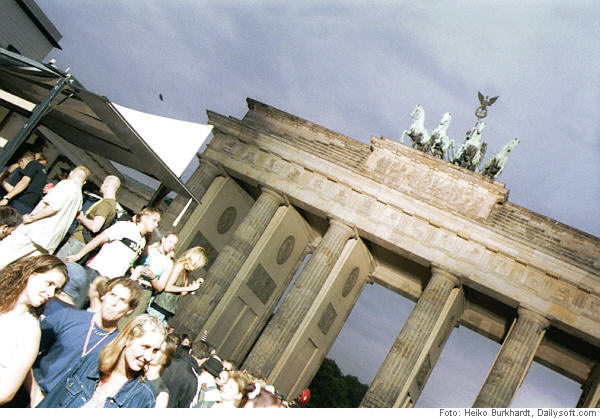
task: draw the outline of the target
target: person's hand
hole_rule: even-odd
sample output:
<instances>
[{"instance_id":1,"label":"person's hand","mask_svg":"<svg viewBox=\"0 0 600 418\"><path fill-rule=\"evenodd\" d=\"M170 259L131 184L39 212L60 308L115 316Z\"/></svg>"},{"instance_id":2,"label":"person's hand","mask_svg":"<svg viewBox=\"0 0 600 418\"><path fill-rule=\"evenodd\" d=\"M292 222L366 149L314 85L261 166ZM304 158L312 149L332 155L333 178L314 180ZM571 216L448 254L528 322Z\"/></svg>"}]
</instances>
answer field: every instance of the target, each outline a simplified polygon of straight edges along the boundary
<instances>
[{"instance_id":1,"label":"person's hand","mask_svg":"<svg viewBox=\"0 0 600 418\"><path fill-rule=\"evenodd\" d=\"M192 291L192 292L196 290L201 286L204 281L204 279L202 278L200 278L198 279L192 283L190 291Z\"/></svg>"},{"instance_id":2,"label":"person's hand","mask_svg":"<svg viewBox=\"0 0 600 418\"><path fill-rule=\"evenodd\" d=\"M130 274L130 278L133 280L139 281L140 280L140 276L143 266L137 266L129 269Z\"/></svg>"},{"instance_id":3,"label":"person's hand","mask_svg":"<svg viewBox=\"0 0 600 418\"><path fill-rule=\"evenodd\" d=\"M83 211L79 211L79 212L76 219L81 222L82 218L86 217L85 216L84 212Z\"/></svg>"},{"instance_id":4,"label":"person's hand","mask_svg":"<svg viewBox=\"0 0 600 418\"><path fill-rule=\"evenodd\" d=\"M150 268L146 266L142 266L141 273L141 275L147 276L149 280L157 279L155 275Z\"/></svg>"},{"instance_id":5,"label":"person's hand","mask_svg":"<svg viewBox=\"0 0 600 418\"><path fill-rule=\"evenodd\" d=\"M5 198L4 197L1 201L0 199L0 206L4 206L8 204L9 200Z\"/></svg>"},{"instance_id":6,"label":"person's hand","mask_svg":"<svg viewBox=\"0 0 600 418\"><path fill-rule=\"evenodd\" d=\"M34 220L30 214L26 214L22 215L22 223L24 224L28 224L33 222Z\"/></svg>"},{"instance_id":7,"label":"person's hand","mask_svg":"<svg viewBox=\"0 0 600 418\"><path fill-rule=\"evenodd\" d=\"M65 258L66 262L76 262L80 260L81 256L78 254L74 254L76 255L72 255Z\"/></svg>"}]
</instances>

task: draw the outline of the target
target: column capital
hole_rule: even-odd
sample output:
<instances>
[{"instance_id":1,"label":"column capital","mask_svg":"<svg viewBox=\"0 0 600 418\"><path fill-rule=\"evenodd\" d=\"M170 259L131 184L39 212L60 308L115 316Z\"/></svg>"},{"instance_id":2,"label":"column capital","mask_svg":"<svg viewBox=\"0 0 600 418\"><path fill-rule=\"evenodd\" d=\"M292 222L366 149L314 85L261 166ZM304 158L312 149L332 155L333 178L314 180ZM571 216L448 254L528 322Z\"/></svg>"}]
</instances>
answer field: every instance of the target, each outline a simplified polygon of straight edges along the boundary
<instances>
[{"instance_id":1,"label":"column capital","mask_svg":"<svg viewBox=\"0 0 600 418\"><path fill-rule=\"evenodd\" d=\"M207 169L214 173L215 176L222 175L226 176L227 174L219 162L216 161L201 154L196 154L200 165L202 165Z\"/></svg>"},{"instance_id":2,"label":"column capital","mask_svg":"<svg viewBox=\"0 0 600 418\"><path fill-rule=\"evenodd\" d=\"M518 316L519 318L528 319L540 324L544 329L548 328L550 324L549 320L545 317L541 315L522 306L519 306L517 310Z\"/></svg>"},{"instance_id":3,"label":"column capital","mask_svg":"<svg viewBox=\"0 0 600 418\"><path fill-rule=\"evenodd\" d=\"M281 205L286 204L287 202L286 198L281 194L273 189L267 186L261 186L261 193L267 195Z\"/></svg>"},{"instance_id":4,"label":"column capital","mask_svg":"<svg viewBox=\"0 0 600 418\"><path fill-rule=\"evenodd\" d=\"M436 276L437 277L446 279L452 282L454 285L456 287L460 285L460 280L455 275L440 267L432 265L431 268L432 277Z\"/></svg>"},{"instance_id":5,"label":"column capital","mask_svg":"<svg viewBox=\"0 0 600 418\"><path fill-rule=\"evenodd\" d=\"M351 235L354 235L355 231L354 228L341 220L337 218L332 217L328 217L330 227L335 227L339 229L344 230Z\"/></svg>"}]
</instances>

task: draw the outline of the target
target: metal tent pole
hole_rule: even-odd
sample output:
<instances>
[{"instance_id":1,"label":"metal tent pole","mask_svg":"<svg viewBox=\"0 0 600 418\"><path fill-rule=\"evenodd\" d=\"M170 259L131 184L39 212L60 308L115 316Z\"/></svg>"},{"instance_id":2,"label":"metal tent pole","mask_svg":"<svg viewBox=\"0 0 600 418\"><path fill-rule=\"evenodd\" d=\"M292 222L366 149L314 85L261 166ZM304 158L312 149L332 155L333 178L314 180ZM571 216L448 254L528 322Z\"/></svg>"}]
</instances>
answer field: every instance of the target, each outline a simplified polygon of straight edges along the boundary
<instances>
[{"instance_id":1,"label":"metal tent pole","mask_svg":"<svg viewBox=\"0 0 600 418\"><path fill-rule=\"evenodd\" d=\"M7 145L0 154L0 167L5 166L21 144L27 140L27 139L35 129L42 118L51 107L51 105L54 100L71 80L71 75L64 76L66 77L61 77L42 102L35 106L30 117L17 134L14 139L8 142Z\"/></svg>"}]
</instances>

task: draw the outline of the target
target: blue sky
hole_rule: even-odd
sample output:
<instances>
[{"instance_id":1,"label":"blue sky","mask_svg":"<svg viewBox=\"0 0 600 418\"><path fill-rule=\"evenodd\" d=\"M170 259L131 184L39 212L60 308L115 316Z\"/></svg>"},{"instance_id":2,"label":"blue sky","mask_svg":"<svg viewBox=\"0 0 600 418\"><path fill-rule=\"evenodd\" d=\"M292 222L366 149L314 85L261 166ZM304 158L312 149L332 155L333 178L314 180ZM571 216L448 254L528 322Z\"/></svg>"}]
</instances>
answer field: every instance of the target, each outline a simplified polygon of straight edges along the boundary
<instances>
[{"instance_id":1,"label":"blue sky","mask_svg":"<svg viewBox=\"0 0 600 418\"><path fill-rule=\"evenodd\" d=\"M475 121L474 110L478 105L477 92L501 98L489 109L483 138L488 144L488 157L515 136L521 139L498 180L507 185L510 201L599 237L600 221L596 211L600 200L600 123L596 113L600 99L600 24L600 3L593 1L456 1L434 2L386 1L301 1L105 0L101 2L75 2L67 0L36 0L63 35L62 50L51 53L60 68L68 68L88 88L132 109L205 124L207 110L242 118L248 96L364 142L381 135L398 139L411 122L410 114L415 104L422 104L426 113L425 125L430 132L436 127L445 111L454 117L447 133L459 144ZM366 383L372 379L413 304L377 286L367 286L330 353L345 372L353 374ZM461 328L454 331L417 406L470 406L494 358L499 345ZM573 406L579 396L579 386L538 365L534 365L512 406Z\"/></svg>"}]
</instances>

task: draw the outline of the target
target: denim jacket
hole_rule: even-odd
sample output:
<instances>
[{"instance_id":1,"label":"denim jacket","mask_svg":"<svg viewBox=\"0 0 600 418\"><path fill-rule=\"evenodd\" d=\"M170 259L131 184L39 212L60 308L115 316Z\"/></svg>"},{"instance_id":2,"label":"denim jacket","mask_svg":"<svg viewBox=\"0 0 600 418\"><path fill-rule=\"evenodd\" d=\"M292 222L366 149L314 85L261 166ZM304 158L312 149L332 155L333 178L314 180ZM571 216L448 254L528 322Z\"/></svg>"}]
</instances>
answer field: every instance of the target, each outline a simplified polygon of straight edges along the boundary
<instances>
[{"instance_id":1,"label":"denim jacket","mask_svg":"<svg viewBox=\"0 0 600 418\"><path fill-rule=\"evenodd\" d=\"M48 394L37 407L42 408L79 408L84 406L91 398L100 379L100 373L98 367L99 355L93 353L79 360L79 361ZM104 408L153 408L155 404L155 394L151 385L147 380L142 382L139 376L127 381L115 395L106 399Z\"/></svg>"}]
</instances>

